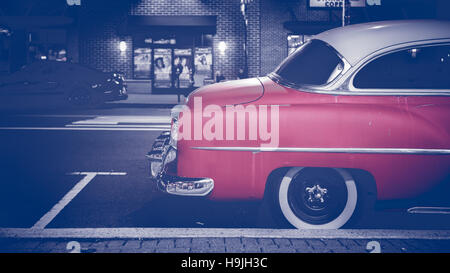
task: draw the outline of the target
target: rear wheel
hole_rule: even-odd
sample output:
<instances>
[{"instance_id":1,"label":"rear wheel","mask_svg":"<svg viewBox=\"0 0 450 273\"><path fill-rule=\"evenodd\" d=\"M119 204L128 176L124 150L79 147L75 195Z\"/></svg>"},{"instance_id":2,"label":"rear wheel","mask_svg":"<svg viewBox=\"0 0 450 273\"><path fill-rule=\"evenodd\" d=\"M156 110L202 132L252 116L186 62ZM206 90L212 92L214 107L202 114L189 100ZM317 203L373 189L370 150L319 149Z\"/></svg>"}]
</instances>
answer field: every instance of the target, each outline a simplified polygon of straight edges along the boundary
<instances>
[{"instance_id":1,"label":"rear wheel","mask_svg":"<svg viewBox=\"0 0 450 273\"><path fill-rule=\"evenodd\" d=\"M285 219L293 226L300 229L338 229L347 223L355 213L359 197L356 183L350 173L345 170L336 168L311 168L293 167L288 170L276 186L274 193L275 204L280 210Z\"/></svg>"}]
</instances>

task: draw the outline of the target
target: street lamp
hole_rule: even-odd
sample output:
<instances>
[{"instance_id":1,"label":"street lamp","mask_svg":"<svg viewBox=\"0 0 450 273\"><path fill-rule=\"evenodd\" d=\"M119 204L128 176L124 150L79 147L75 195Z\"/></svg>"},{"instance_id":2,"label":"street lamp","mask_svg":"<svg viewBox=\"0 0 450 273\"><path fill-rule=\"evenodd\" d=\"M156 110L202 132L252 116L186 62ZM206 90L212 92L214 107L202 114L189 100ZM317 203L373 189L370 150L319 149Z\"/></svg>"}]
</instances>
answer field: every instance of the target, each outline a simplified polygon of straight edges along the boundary
<instances>
[{"instance_id":1,"label":"street lamp","mask_svg":"<svg viewBox=\"0 0 450 273\"><path fill-rule=\"evenodd\" d=\"M243 45L244 55L244 71L245 75L248 75L248 60L247 41L248 22L247 11L247 5L253 1L254 0L241 0L240 3L240 7L243 18L244 26L243 24L244 30L244 41Z\"/></svg>"},{"instance_id":2,"label":"street lamp","mask_svg":"<svg viewBox=\"0 0 450 273\"><path fill-rule=\"evenodd\" d=\"M121 52L125 52L127 48L127 45L125 41L120 41L119 45L119 49Z\"/></svg>"},{"instance_id":3,"label":"street lamp","mask_svg":"<svg viewBox=\"0 0 450 273\"><path fill-rule=\"evenodd\" d=\"M218 47L218 48L221 54L224 54L227 48L227 46L226 42L223 41L219 42Z\"/></svg>"}]
</instances>

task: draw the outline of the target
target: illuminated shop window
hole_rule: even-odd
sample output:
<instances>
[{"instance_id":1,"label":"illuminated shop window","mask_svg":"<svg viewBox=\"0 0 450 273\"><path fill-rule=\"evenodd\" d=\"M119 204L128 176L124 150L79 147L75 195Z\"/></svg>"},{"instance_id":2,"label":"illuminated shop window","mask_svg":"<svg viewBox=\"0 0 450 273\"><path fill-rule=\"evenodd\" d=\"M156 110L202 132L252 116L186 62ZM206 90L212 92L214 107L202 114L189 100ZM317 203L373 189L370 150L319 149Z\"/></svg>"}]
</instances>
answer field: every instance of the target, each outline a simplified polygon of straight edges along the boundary
<instances>
[{"instance_id":1,"label":"illuminated shop window","mask_svg":"<svg viewBox=\"0 0 450 273\"><path fill-rule=\"evenodd\" d=\"M304 35L292 34L287 36L288 54L289 55L292 53L304 43L311 39L312 35Z\"/></svg>"}]
</instances>

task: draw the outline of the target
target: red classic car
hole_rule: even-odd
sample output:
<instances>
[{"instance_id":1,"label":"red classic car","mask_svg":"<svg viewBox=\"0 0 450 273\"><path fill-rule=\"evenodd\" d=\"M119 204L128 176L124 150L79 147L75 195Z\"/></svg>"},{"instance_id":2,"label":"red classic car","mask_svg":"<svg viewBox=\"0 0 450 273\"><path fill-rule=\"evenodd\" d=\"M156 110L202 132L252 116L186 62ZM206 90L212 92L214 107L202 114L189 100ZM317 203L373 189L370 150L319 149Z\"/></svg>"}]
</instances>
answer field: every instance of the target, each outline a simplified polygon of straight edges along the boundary
<instances>
[{"instance_id":1,"label":"red classic car","mask_svg":"<svg viewBox=\"0 0 450 273\"><path fill-rule=\"evenodd\" d=\"M315 36L286 58L276 70L268 76L215 84L198 89L189 96L186 104L175 107L172 113L172 129L158 137L149 153L151 174L161 189L169 194L203 196L218 200L263 199L273 206L289 223L298 228L339 228L372 206L376 200L389 200L416 197L449 178L450 168L450 22L424 21L388 21L352 25L327 31Z\"/></svg>"}]
</instances>

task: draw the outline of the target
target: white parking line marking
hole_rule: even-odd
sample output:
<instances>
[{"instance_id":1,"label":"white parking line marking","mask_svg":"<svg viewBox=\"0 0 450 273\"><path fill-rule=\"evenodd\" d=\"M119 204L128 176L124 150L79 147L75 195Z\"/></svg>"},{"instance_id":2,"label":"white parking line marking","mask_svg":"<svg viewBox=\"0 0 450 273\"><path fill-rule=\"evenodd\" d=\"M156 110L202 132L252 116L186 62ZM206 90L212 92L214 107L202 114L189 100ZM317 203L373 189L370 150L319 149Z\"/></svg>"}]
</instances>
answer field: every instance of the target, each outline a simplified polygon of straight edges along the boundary
<instances>
[{"instance_id":1,"label":"white parking line marking","mask_svg":"<svg viewBox=\"0 0 450 273\"><path fill-rule=\"evenodd\" d=\"M76 115L63 115L41 114L28 114L23 115L16 115L14 116L21 117L41 117L58 118L90 118L88 117L94 118L98 116L96 115L87 115L89 114L83 115L84 114Z\"/></svg>"},{"instance_id":2,"label":"white parking line marking","mask_svg":"<svg viewBox=\"0 0 450 273\"><path fill-rule=\"evenodd\" d=\"M125 172L70 172L72 173L68 173L68 175L86 175L94 173L94 174L99 175L119 175L123 176L128 174Z\"/></svg>"},{"instance_id":3,"label":"white parking line marking","mask_svg":"<svg viewBox=\"0 0 450 273\"><path fill-rule=\"evenodd\" d=\"M75 185L57 204L48 212L36 223L34 225L31 229L44 229L62 210L65 206L69 204L72 199L95 177L97 173L92 173L88 174Z\"/></svg>"},{"instance_id":4,"label":"white parking line marking","mask_svg":"<svg viewBox=\"0 0 450 273\"><path fill-rule=\"evenodd\" d=\"M155 123L166 124L170 124L171 120L171 116L99 116L92 119L83 120L79 121L72 122L72 124L83 125L91 124L94 125L104 125L102 124L116 125L122 123L144 124Z\"/></svg>"},{"instance_id":5,"label":"white parking line marking","mask_svg":"<svg viewBox=\"0 0 450 273\"><path fill-rule=\"evenodd\" d=\"M71 131L164 131L167 129L163 128L152 128L154 127L148 128L149 127L143 128L134 128L112 127L0 127L0 130L33 130L54 131L62 130Z\"/></svg>"},{"instance_id":6,"label":"white parking line marking","mask_svg":"<svg viewBox=\"0 0 450 273\"><path fill-rule=\"evenodd\" d=\"M90 124L94 123L107 124L116 124L121 122L132 123L170 123L171 119L169 115L163 116L147 116L149 115L142 116L130 115L112 116L108 116L88 115L90 114L82 115L84 114L76 115L67 115L61 114L63 115L41 114L21 114L13 116L22 117L31 117L64 118L85 118L85 120L75 121L74 124L79 123L79 124L86 123Z\"/></svg>"},{"instance_id":7,"label":"white parking line marking","mask_svg":"<svg viewBox=\"0 0 450 273\"><path fill-rule=\"evenodd\" d=\"M93 118L73 122L62 127L0 127L0 130L49 130L47 131L56 130L68 130L91 131L162 131L170 129L171 118L168 116L133 116L92 116Z\"/></svg>"},{"instance_id":8,"label":"white parking line marking","mask_svg":"<svg viewBox=\"0 0 450 273\"><path fill-rule=\"evenodd\" d=\"M39 229L43 229L63 210L75 197L96 175L126 175L126 173L120 172L74 172L69 175L85 175L85 177L78 182L55 206L53 206L51 210L41 217L39 221L34 224L31 228L32 230Z\"/></svg>"},{"instance_id":9,"label":"white parking line marking","mask_svg":"<svg viewBox=\"0 0 450 273\"><path fill-rule=\"evenodd\" d=\"M130 124L124 125L121 124L117 125L108 125L104 124L100 125L89 124L85 125L71 124L69 124L65 126L68 127L80 127L78 128L87 127L106 128L170 128L170 125L161 125L163 124L158 125L154 124L156 125L128 125Z\"/></svg>"},{"instance_id":10,"label":"white parking line marking","mask_svg":"<svg viewBox=\"0 0 450 273\"><path fill-rule=\"evenodd\" d=\"M450 230L367 230L363 229L359 230L353 229L327 230L309 230L287 229L265 229L243 228L238 229L222 228L62 228L40 229L8 228L0 228L0 238L67 238L90 239L122 239L127 238L134 239L139 238L143 239L166 238L281 238L304 239L366 239L370 240L377 239L405 239L450 240Z\"/></svg>"}]
</instances>

